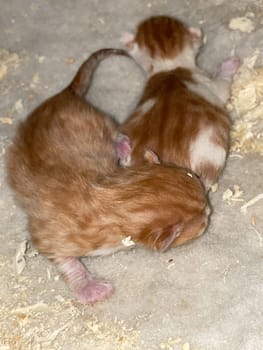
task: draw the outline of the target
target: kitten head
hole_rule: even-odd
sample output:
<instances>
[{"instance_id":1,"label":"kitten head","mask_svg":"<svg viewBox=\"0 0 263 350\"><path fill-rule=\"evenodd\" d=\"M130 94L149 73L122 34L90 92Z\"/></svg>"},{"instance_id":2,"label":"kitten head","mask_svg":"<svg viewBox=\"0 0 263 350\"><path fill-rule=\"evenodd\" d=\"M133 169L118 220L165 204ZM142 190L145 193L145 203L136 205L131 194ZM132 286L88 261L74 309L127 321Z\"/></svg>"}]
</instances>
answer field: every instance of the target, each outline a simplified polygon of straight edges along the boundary
<instances>
[{"instance_id":1,"label":"kitten head","mask_svg":"<svg viewBox=\"0 0 263 350\"><path fill-rule=\"evenodd\" d=\"M139 24L136 34L126 33L122 36L122 41L125 45L129 53L146 72L151 74L160 71L174 69L178 67L193 68L195 67L195 58L201 43L202 34L199 28L188 27L178 20L167 16L158 16L156 17L152 17Z\"/></svg>"}]
</instances>

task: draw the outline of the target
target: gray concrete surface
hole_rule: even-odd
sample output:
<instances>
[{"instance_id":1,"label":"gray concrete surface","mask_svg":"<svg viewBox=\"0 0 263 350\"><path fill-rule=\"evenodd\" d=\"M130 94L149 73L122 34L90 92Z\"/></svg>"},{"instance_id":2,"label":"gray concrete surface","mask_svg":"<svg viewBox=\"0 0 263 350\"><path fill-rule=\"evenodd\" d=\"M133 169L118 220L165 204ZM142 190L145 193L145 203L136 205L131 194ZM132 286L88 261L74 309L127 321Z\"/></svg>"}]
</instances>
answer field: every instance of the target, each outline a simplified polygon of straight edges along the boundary
<instances>
[{"instance_id":1,"label":"gray concrete surface","mask_svg":"<svg viewBox=\"0 0 263 350\"><path fill-rule=\"evenodd\" d=\"M237 156L232 154L220 182L218 191L211 195L213 213L210 226L205 235L194 243L171 250L164 254L138 250L106 257L88 258L84 260L90 271L112 282L115 287L115 293L108 301L92 306L83 306L76 302L55 270L43 257L28 253L24 271L18 276L13 263L17 247L27 237L26 224L23 212L17 207L5 182L4 151L12 136L17 122L26 116L39 102L63 88L70 80L80 63L94 50L103 47L120 46L119 39L122 31L132 30L141 19L154 14L169 14L180 18L191 25L200 25L207 37L207 42L199 56L200 65L211 72L235 48L237 54L243 59L251 55L256 47L263 53L263 0L198 0L194 1L170 0L109 0L105 1L91 0L41 0L2 0L0 15L0 49L18 54L7 64L8 70L0 81L0 119L0 137L0 275L0 349L63 349L67 350L88 349L206 350L263 350L263 288L262 284L263 240L263 220L262 201L251 207L245 215L240 212L241 201L222 201L222 193L237 183L243 191L241 199L246 201L263 192L262 179L262 157L253 154ZM122 120L132 108L142 88L144 80L142 72L131 62L124 58L111 58L103 63L98 70L88 97L100 108ZM232 17L243 16L249 12L254 12L255 31L248 33L230 30L227 25ZM262 53L258 63L263 61Z\"/></svg>"}]
</instances>

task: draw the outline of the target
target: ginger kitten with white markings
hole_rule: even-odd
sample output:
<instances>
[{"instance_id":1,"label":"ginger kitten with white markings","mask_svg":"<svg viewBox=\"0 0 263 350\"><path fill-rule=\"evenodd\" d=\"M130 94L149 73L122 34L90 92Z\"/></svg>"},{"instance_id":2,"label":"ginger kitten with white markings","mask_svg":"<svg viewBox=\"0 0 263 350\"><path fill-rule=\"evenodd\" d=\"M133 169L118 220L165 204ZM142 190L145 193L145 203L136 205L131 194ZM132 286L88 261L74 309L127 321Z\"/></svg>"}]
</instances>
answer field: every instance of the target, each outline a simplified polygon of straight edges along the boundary
<instances>
[{"instance_id":1,"label":"ginger kitten with white markings","mask_svg":"<svg viewBox=\"0 0 263 350\"><path fill-rule=\"evenodd\" d=\"M123 124L122 131L131 138L132 146L131 158L122 161L124 165L137 164L143 163L143 153L144 149L150 149L157 153L163 162L172 162L194 171L200 178L207 189L216 181L224 167L229 145L230 121L224 107L229 95L230 86L232 78L239 66L239 60L231 57L222 64L218 73L213 80L196 65L196 58L201 42L201 29L188 27L178 20L164 15L147 19L139 25L135 35L125 33L123 40L129 53L146 72L149 76L142 96L136 109Z\"/></svg>"}]
</instances>

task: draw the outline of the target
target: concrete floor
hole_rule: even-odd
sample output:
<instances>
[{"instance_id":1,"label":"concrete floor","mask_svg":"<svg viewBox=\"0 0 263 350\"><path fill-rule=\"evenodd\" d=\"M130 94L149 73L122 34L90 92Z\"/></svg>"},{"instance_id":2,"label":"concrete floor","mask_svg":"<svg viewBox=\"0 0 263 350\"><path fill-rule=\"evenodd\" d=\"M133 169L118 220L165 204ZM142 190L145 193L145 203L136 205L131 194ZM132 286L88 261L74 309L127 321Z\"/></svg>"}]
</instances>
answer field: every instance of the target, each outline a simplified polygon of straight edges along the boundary
<instances>
[{"instance_id":1,"label":"concrete floor","mask_svg":"<svg viewBox=\"0 0 263 350\"><path fill-rule=\"evenodd\" d=\"M138 250L106 257L88 258L84 260L91 272L112 282L115 287L115 293L108 301L93 306L83 306L76 302L55 270L44 258L29 251L25 268L19 276L14 266L16 250L27 235L25 217L15 204L5 182L4 151L12 136L17 122L26 116L38 103L61 89L67 84L82 61L95 49L112 46L119 47L119 39L122 31L132 30L140 20L154 14L167 14L179 17L189 24L202 27L208 39L199 57L200 66L212 73L221 61L230 55L233 48L242 59L251 55L256 47L263 51L263 0L197 0L193 1L171 0L106 0L62 0L12 0L1 3L0 22L1 63L5 59L7 70L0 65L0 190L0 275L0 350L17 349L61 349L66 350L89 349L202 350L263 350L263 289L262 285L263 267L263 220L262 201L251 207L245 215L240 212L241 205L263 191L262 178L262 158L258 155L231 155L217 192L210 196L214 212L207 233L194 243L171 250L164 254ZM102 109L122 120L132 108L142 88L144 80L142 72L131 62L124 58L112 58L105 61L98 70L88 98ZM254 13L253 22L256 28L251 33L229 30L228 25L230 18L246 15L250 12ZM224 191L237 183L243 192L240 201L222 201ZM263 53L258 62L263 63Z\"/></svg>"}]
</instances>

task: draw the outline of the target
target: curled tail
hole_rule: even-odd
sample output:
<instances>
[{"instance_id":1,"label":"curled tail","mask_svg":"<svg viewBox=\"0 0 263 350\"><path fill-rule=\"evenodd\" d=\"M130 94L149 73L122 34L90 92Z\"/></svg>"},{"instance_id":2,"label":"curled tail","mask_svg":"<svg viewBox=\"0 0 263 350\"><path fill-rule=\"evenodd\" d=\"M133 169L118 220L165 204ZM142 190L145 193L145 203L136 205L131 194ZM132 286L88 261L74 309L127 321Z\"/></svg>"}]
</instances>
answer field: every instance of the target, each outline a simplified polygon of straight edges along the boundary
<instances>
[{"instance_id":1,"label":"curled tail","mask_svg":"<svg viewBox=\"0 0 263 350\"><path fill-rule=\"evenodd\" d=\"M115 55L130 56L125 50L119 49L108 48L106 49L102 49L95 52L91 54L89 58L81 65L77 73L70 84L68 88L75 94L82 97L86 94L90 85L91 79L96 68L100 62L106 58L111 55Z\"/></svg>"}]
</instances>

